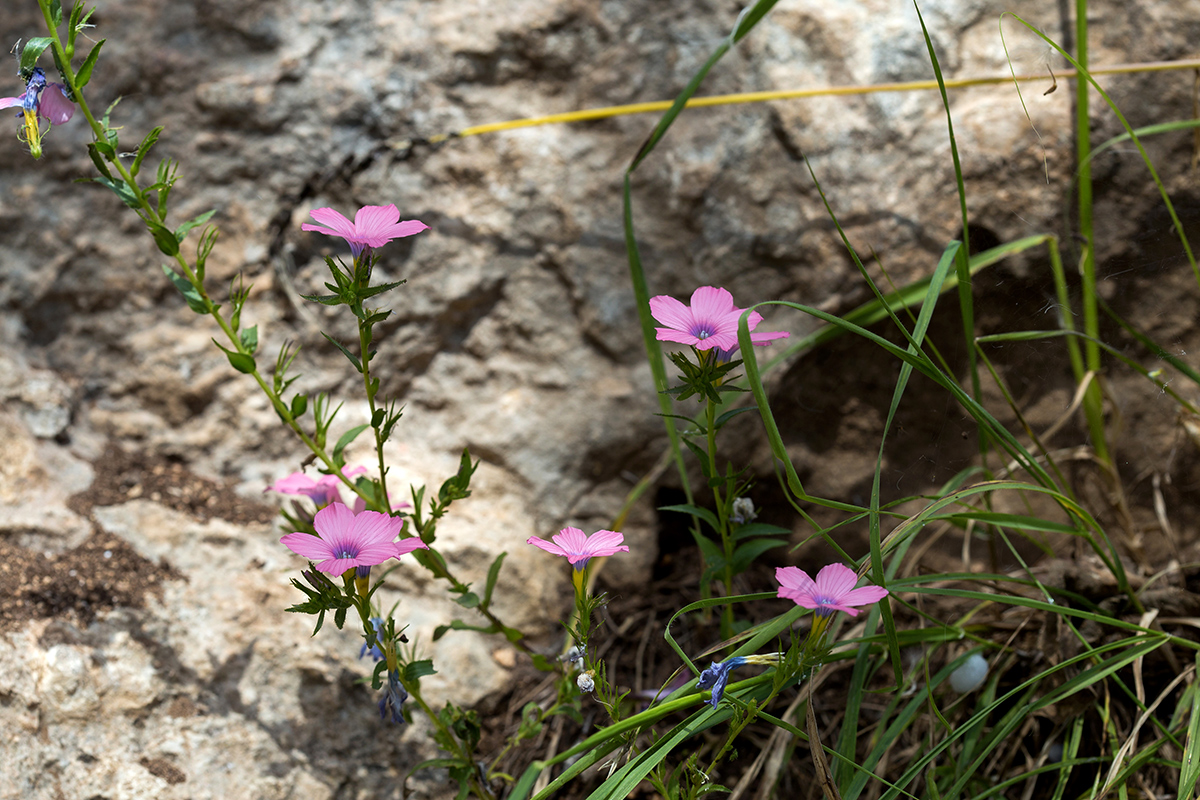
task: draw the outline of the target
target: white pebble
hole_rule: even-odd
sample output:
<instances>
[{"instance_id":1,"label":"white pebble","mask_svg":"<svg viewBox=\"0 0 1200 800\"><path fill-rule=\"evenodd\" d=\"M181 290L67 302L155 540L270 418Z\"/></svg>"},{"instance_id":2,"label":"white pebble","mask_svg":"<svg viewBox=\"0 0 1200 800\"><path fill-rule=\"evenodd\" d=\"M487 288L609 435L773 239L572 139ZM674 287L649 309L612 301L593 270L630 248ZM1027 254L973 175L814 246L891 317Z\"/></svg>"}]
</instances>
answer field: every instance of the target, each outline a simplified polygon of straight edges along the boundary
<instances>
[{"instance_id":1,"label":"white pebble","mask_svg":"<svg viewBox=\"0 0 1200 800\"><path fill-rule=\"evenodd\" d=\"M982 686L988 674L988 664L982 655L974 653L950 675L950 683L953 690L961 694L974 691Z\"/></svg>"}]
</instances>

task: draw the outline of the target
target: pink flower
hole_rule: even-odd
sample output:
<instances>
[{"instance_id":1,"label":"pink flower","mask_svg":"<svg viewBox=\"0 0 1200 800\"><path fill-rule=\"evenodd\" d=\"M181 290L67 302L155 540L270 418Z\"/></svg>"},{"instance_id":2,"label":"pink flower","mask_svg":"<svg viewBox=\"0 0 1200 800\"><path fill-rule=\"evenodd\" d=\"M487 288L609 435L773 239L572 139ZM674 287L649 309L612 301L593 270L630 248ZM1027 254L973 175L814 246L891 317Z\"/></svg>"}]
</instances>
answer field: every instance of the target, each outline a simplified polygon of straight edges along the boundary
<instances>
[{"instance_id":1,"label":"pink flower","mask_svg":"<svg viewBox=\"0 0 1200 800\"><path fill-rule=\"evenodd\" d=\"M868 605L879 601L888 595L888 590L874 585L854 588L859 578L854 571L840 564L834 563L821 568L814 582L803 570L796 567L781 567L776 569L776 578L781 585L776 596L792 600L799 605L814 610L817 615L825 617L831 616L834 611L843 611L853 617L858 615L857 606Z\"/></svg>"},{"instance_id":2,"label":"pink flower","mask_svg":"<svg viewBox=\"0 0 1200 800\"><path fill-rule=\"evenodd\" d=\"M286 534L280 541L295 553L316 562L317 569L331 576L339 575L355 567L360 577L368 574L371 566L427 546L417 537L394 541L404 525L404 519L366 510L356 515L338 501L318 511L313 521L317 536L301 532Z\"/></svg>"},{"instance_id":3,"label":"pink flower","mask_svg":"<svg viewBox=\"0 0 1200 800\"><path fill-rule=\"evenodd\" d=\"M628 552L630 548L622 544L624 534L607 530L600 530L590 536L585 535L582 530L572 527L565 527L549 541L536 537L529 537L526 542L555 555L566 557L571 565L577 570L583 570L589 559L594 557L609 556L621 551Z\"/></svg>"},{"instance_id":4,"label":"pink flower","mask_svg":"<svg viewBox=\"0 0 1200 800\"><path fill-rule=\"evenodd\" d=\"M301 495L310 497L319 508L342 500L339 488L341 481L336 475L328 474L315 479L302 472L295 472L276 482L264 490L294 495ZM344 474L349 479L365 473L366 467L359 466L345 470ZM357 498L356 505L361 502L361 498ZM363 509L356 508L355 514Z\"/></svg>"},{"instance_id":5,"label":"pink flower","mask_svg":"<svg viewBox=\"0 0 1200 800\"><path fill-rule=\"evenodd\" d=\"M650 299L649 304L653 318L665 326L656 328L658 340L674 342L690 345L701 351L718 348L726 359L738 348L738 320L745 310L735 306L731 294L723 288L704 286L696 289L691 297L691 305L687 306L672 297L661 295ZM789 337L789 332L773 332L751 333L753 345L764 346L776 339ZM748 326L751 332L762 320L762 315L752 311L748 319Z\"/></svg>"},{"instance_id":6,"label":"pink flower","mask_svg":"<svg viewBox=\"0 0 1200 800\"><path fill-rule=\"evenodd\" d=\"M312 218L321 224L305 223L301 225L302 230L342 237L348 242L356 259L365 251L369 257L372 249L382 246L394 239L414 235L429 227L418 220L399 221L399 212L395 204L385 206L365 206L357 211L354 223L332 208L318 208L310 212Z\"/></svg>"},{"instance_id":7,"label":"pink flower","mask_svg":"<svg viewBox=\"0 0 1200 800\"><path fill-rule=\"evenodd\" d=\"M68 89L61 83L47 82L44 70L40 67L34 67L30 73L25 93L16 97L0 98L0 109L21 106L21 111L17 114L24 117L21 128L24 138L34 158L41 158L41 142L43 135L38 118L39 114L49 120L52 125L61 125L70 120L76 108L68 98Z\"/></svg>"}]
</instances>

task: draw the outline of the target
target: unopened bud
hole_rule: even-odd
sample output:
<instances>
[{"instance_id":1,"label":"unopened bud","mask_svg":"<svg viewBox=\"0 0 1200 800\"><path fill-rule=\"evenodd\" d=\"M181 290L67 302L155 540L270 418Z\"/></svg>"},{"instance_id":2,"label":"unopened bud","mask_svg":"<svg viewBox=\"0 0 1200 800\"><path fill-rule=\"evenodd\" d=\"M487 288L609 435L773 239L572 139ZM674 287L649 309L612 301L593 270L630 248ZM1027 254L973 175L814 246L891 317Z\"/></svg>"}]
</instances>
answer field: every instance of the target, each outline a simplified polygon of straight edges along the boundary
<instances>
[{"instance_id":1,"label":"unopened bud","mask_svg":"<svg viewBox=\"0 0 1200 800\"><path fill-rule=\"evenodd\" d=\"M579 674L576 681L578 689L585 694L589 694L595 689L594 676L594 672L590 670Z\"/></svg>"}]
</instances>

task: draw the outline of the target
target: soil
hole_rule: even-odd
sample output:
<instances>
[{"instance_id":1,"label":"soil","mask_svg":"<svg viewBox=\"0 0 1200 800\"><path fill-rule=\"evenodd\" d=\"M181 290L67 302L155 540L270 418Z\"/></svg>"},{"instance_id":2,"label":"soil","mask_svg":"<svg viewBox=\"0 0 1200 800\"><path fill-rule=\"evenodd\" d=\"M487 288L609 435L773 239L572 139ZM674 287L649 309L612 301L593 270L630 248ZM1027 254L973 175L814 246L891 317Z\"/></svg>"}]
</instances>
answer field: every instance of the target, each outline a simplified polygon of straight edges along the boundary
<instances>
[{"instance_id":1,"label":"soil","mask_svg":"<svg viewBox=\"0 0 1200 800\"><path fill-rule=\"evenodd\" d=\"M164 581L185 579L168 562L154 563L140 556L124 539L104 533L93 523L93 534L78 546L58 554L38 552L15 543L11 538L0 538L0 632L14 628L31 619L58 618L85 627L100 612L117 608L142 608L147 594L159 593ZM230 488L192 473L181 464L145 452L128 453L111 444L95 463L95 480L87 490L70 497L69 507L87 518L94 507L116 505L143 496L202 521L216 516L234 523L267 522L275 516L274 508L239 497Z\"/></svg>"}]
</instances>

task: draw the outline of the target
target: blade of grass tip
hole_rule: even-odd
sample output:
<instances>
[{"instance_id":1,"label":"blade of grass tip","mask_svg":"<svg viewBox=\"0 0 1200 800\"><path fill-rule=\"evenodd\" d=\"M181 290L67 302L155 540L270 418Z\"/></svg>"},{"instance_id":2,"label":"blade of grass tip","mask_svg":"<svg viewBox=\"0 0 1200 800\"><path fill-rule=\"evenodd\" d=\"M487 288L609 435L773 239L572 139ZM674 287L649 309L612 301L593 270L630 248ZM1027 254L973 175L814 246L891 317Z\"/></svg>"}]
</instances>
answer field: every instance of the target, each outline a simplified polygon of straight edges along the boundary
<instances>
[{"instance_id":1,"label":"blade of grass tip","mask_svg":"<svg viewBox=\"0 0 1200 800\"><path fill-rule=\"evenodd\" d=\"M981 387L977 371L972 343L974 335L974 317L972 287L966 243L969 243L969 221L964 178L944 78L936 52L918 3L914 0L913 6L916 11L938 86L946 116L949 141L959 201L962 226L963 251L957 261L960 310L968 356L968 371L971 377L973 398L980 399ZM986 438L981 430L980 446L981 454L986 446Z\"/></svg>"}]
</instances>

